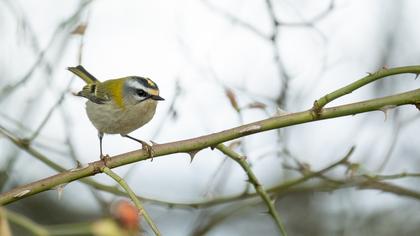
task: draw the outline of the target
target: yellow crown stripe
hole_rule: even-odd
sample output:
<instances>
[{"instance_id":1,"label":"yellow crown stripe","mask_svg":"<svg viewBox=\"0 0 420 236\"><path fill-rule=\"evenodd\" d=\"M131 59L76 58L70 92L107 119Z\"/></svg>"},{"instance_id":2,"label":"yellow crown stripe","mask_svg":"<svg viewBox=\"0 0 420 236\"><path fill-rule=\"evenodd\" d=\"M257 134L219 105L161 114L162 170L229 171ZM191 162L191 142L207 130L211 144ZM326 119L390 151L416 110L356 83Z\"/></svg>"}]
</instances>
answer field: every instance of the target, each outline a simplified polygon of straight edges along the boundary
<instances>
[{"instance_id":1,"label":"yellow crown stripe","mask_svg":"<svg viewBox=\"0 0 420 236\"><path fill-rule=\"evenodd\" d=\"M148 92L150 93L148 94L155 95L159 95L159 91L154 89L150 89Z\"/></svg>"},{"instance_id":2,"label":"yellow crown stripe","mask_svg":"<svg viewBox=\"0 0 420 236\"><path fill-rule=\"evenodd\" d=\"M146 79L148 84L152 87L156 87L156 85L151 79L147 78Z\"/></svg>"}]
</instances>

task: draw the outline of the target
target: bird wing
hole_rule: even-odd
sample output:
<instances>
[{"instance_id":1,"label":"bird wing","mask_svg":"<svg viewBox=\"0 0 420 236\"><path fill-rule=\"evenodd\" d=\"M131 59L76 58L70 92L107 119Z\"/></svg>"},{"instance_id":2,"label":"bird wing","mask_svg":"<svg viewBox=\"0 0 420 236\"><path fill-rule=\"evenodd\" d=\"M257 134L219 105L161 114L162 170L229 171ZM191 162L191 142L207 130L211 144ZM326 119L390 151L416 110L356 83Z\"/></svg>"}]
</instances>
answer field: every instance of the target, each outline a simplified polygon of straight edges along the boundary
<instances>
[{"instance_id":1,"label":"bird wing","mask_svg":"<svg viewBox=\"0 0 420 236\"><path fill-rule=\"evenodd\" d=\"M103 104L107 103L111 101L111 97L105 91L101 85L99 81L98 83L93 83L85 85L81 91L76 94L78 96L84 97L95 103L99 104Z\"/></svg>"}]
</instances>

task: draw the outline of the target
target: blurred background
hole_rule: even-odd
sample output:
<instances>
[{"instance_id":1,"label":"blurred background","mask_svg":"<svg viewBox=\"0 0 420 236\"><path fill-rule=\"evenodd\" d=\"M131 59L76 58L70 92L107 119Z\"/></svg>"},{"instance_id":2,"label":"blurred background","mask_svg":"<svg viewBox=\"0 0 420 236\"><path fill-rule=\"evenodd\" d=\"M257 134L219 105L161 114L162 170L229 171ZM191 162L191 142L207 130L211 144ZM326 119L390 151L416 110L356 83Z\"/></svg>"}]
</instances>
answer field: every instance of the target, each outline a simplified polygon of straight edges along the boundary
<instances>
[{"instance_id":1,"label":"blurred background","mask_svg":"<svg viewBox=\"0 0 420 236\"><path fill-rule=\"evenodd\" d=\"M67 71L66 67L81 64L99 79L104 80L131 75L150 77L158 84L165 101L159 104L155 117L149 124L131 134L137 138L162 143L196 137L281 114L309 109L317 98L382 68L420 64L420 30L417 20L420 2L412 0L373 0L361 1L339 0L246 0L112 1L108 0L96 1L26 1L0 0L0 184L1 192L58 173L43 161L15 145L4 136L5 132L26 142L49 160L67 169L74 168L77 164L95 161L99 158L97 132L85 115L85 100L71 94L80 90L84 83ZM247 157L260 181L273 195L289 235L416 235L420 230L420 193L418 176L420 172L420 147L417 140L420 129L420 116L414 106L406 107L311 123L245 137L232 143L237 151ZM279 235L264 205L247 181L245 173L237 164L217 151L207 149L198 153L192 162L187 154L177 154L137 163L115 169L144 200L145 206L164 235ZM96 222L110 214L110 205L123 198L77 181L56 190L48 191L10 204L6 208L48 228L56 229ZM414 75L404 74L376 82L333 102L330 106L349 103L410 90L419 87ZM104 152L112 156L141 148L139 144L117 136L104 136ZM305 173L316 172L334 164L345 156L353 145L356 149L348 161L288 188L281 188L286 181L301 178ZM107 175L95 175L92 180L111 186L118 186ZM16 235L32 235L19 224L11 224ZM146 223L141 222L142 234L153 235ZM56 235L90 235L83 233Z\"/></svg>"}]
</instances>

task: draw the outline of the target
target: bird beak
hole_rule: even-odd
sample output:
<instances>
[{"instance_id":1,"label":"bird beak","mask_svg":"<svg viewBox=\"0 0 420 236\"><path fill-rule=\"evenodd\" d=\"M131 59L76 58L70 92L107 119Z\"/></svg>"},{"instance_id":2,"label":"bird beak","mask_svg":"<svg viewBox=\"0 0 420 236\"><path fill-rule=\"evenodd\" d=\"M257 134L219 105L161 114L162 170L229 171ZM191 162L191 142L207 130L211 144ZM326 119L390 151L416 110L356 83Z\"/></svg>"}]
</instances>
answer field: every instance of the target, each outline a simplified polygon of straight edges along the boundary
<instances>
[{"instance_id":1,"label":"bird beak","mask_svg":"<svg viewBox=\"0 0 420 236\"><path fill-rule=\"evenodd\" d=\"M158 95L153 95L152 94L151 99L159 101L166 100Z\"/></svg>"}]
</instances>

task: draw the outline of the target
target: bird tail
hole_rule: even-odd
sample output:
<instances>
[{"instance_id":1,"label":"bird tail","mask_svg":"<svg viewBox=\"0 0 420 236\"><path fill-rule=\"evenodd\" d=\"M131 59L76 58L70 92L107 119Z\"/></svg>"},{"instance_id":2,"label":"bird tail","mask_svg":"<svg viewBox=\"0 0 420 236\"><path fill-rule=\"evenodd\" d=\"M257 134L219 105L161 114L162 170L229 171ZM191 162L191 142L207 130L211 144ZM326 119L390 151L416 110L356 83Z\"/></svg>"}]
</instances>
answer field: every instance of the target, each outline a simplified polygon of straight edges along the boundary
<instances>
[{"instance_id":1,"label":"bird tail","mask_svg":"<svg viewBox=\"0 0 420 236\"><path fill-rule=\"evenodd\" d=\"M67 69L82 79L88 84L90 84L95 83L100 81L97 79L86 70L83 66L79 65L75 67L68 67Z\"/></svg>"}]
</instances>

